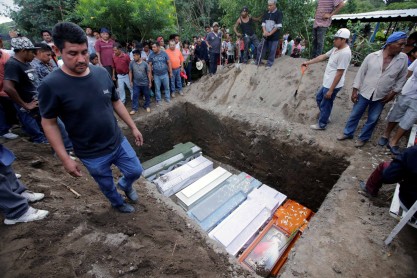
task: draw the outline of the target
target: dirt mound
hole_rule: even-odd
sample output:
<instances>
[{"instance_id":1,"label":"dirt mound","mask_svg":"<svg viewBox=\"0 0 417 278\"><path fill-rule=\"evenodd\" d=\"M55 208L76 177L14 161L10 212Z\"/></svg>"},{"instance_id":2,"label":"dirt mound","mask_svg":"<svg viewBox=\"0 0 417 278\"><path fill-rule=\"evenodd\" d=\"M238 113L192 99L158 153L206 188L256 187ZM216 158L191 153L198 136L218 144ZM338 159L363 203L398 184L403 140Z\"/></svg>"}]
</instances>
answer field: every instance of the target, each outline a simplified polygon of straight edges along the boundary
<instances>
[{"instance_id":1,"label":"dirt mound","mask_svg":"<svg viewBox=\"0 0 417 278\"><path fill-rule=\"evenodd\" d=\"M219 253L207 244L206 239L171 206L160 198L152 186L148 187L145 181L141 180L135 186L140 194L140 204L135 206L138 212L133 214L120 214L113 209L98 188L96 184L83 168L84 177L79 179L73 178L63 171L58 159L54 158L49 147L36 145L20 139L4 144L15 152L17 160L14 164L15 172L22 174L22 181L28 185L30 190L45 193L46 199L32 206L38 208L47 209L51 213L46 220L12 226L0 225L0 234L2 238L0 245L0 261L1 277L163 277L225 277L247 275L229 261L229 256ZM82 198L76 199L62 184L68 184L81 194ZM120 176L115 169L114 176Z\"/></svg>"}]
</instances>

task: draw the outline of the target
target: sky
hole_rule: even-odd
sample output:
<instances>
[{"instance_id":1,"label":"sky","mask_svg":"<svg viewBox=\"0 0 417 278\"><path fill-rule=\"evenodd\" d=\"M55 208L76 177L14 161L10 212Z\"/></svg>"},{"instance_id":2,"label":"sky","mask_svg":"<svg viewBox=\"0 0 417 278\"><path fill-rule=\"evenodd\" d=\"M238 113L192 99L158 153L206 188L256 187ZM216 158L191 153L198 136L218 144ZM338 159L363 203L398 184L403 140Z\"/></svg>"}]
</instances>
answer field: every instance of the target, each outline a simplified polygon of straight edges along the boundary
<instances>
[{"instance_id":1,"label":"sky","mask_svg":"<svg viewBox=\"0 0 417 278\"><path fill-rule=\"evenodd\" d=\"M3 10L4 8L4 6L2 5L11 6L13 5L13 0L0 0L0 9ZM3 23L11 21L11 19L2 15L0 15L0 24Z\"/></svg>"}]
</instances>

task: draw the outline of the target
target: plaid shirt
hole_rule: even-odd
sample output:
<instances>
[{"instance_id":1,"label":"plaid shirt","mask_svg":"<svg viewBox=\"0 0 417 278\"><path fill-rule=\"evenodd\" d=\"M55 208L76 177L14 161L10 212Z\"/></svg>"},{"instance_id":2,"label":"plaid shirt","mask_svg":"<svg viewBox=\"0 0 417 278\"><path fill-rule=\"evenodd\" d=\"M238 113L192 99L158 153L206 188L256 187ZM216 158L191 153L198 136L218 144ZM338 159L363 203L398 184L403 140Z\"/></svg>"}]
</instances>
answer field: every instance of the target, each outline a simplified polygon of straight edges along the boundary
<instances>
[{"instance_id":1,"label":"plaid shirt","mask_svg":"<svg viewBox=\"0 0 417 278\"><path fill-rule=\"evenodd\" d=\"M329 14L333 12L338 5L344 1L342 0L318 0L318 5L316 11L314 24L314 28L319 27L329 27L331 24L331 18L327 19L322 18L325 14Z\"/></svg>"},{"instance_id":2,"label":"plaid shirt","mask_svg":"<svg viewBox=\"0 0 417 278\"><path fill-rule=\"evenodd\" d=\"M36 87L38 87L44 78L48 75L53 71L53 68L50 63L45 64L38 59L37 58L33 58L35 59L31 62L31 66L36 70L38 77Z\"/></svg>"}]
</instances>

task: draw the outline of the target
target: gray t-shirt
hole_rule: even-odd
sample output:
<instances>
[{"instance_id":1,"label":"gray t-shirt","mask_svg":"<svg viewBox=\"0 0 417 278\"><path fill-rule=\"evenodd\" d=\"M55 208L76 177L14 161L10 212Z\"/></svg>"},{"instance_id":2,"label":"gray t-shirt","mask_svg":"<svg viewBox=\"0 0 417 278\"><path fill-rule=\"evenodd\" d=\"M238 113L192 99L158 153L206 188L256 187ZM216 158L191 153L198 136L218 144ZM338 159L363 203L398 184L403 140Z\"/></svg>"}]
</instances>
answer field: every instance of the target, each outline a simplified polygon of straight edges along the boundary
<instances>
[{"instance_id":1,"label":"gray t-shirt","mask_svg":"<svg viewBox=\"0 0 417 278\"><path fill-rule=\"evenodd\" d=\"M215 53L219 54L221 51L221 47L222 37L223 35L221 31L220 30L217 34L213 32L211 32L208 34L206 39L209 44L210 44L211 48L209 48L209 52L211 53Z\"/></svg>"},{"instance_id":2,"label":"gray t-shirt","mask_svg":"<svg viewBox=\"0 0 417 278\"><path fill-rule=\"evenodd\" d=\"M142 61L140 64L135 61L131 61L129 66L129 70L132 71L134 85L139 86L148 86L149 84L148 73L149 67L147 63Z\"/></svg>"},{"instance_id":3,"label":"gray t-shirt","mask_svg":"<svg viewBox=\"0 0 417 278\"><path fill-rule=\"evenodd\" d=\"M167 62L169 59L168 54L167 56L166 52L161 50L158 54L154 53L152 53L150 54L148 62L152 63L152 66L154 75L161 76L167 74L168 74L168 66Z\"/></svg>"}]
</instances>

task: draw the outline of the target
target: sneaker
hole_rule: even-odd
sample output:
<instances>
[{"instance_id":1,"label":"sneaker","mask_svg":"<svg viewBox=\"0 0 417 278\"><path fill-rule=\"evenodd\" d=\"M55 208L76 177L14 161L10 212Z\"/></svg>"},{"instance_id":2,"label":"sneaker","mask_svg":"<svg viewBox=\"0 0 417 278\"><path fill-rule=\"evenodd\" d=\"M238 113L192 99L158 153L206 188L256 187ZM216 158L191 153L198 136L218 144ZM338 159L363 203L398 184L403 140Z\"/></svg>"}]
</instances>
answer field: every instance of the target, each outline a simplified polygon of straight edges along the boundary
<instances>
[{"instance_id":1,"label":"sneaker","mask_svg":"<svg viewBox=\"0 0 417 278\"><path fill-rule=\"evenodd\" d=\"M169 104L170 103L170 99L166 99L165 102Z\"/></svg>"},{"instance_id":2,"label":"sneaker","mask_svg":"<svg viewBox=\"0 0 417 278\"><path fill-rule=\"evenodd\" d=\"M19 179L22 177L21 174L15 173L16 178Z\"/></svg>"},{"instance_id":3,"label":"sneaker","mask_svg":"<svg viewBox=\"0 0 417 278\"><path fill-rule=\"evenodd\" d=\"M128 114L133 115L137 112L133 110Z\"/></svg>"},{"instance_id":4,"label":"sneaker","mask_svg":"<svg viewBox=\"0 0 417 278\"><path fill-rule=\"evenodd\" d=\"M172 93L171 96L171 98L175 98L176 97L175 93Z\"/></svg>"},{"instance_id":5,"label":"sneaker","mask_svg":"<svg viewBox=\"0 0 417 278\"><path fill-rule=\"evenodd\" d=\"M399 155L401 154L400 147L398 146L391 146L389 143L387 146L388 150L389 149L391 153L395 155Z\"/></svg>"},{"instance_id":6,"label":"sneaker","mask_svg":"<svg viewBox=\"0 0 417 278\"><path fill-rule=\"evenodd\" d=\"M127 198L134 203L137 203L139 199L139 197L135 189L134 190L133 186L129 192L125 191L124 191Z\"/></svg>"},{"instance_id":7,"label":"sneaker","mask_svg":"<svg viewBox=\"0 0 417 278\"><path fill-rule=\"evenodd\" d=\"M267 70L271 68L271 66L266 66L265 69Z\"/></svg>"},{"instance_id":8,"label":"sneaker","mask_svg":"<svg viewBox=\"0 0 417 278\"><path fill-rule=\"evenodd\" d=\"M190 86L191 84L191 82L187 82L187 86Z\"/></svg>"},{"instance_id":9,"label":"sneaker","mask_svg":"<svg viewBox=\"0 0 417 278\"><path fill-rule=\"evenodd\" d=\"M11 132L9 132L7 133L2 135L1 137L3 137L3 138L11 140L16 139L20 136Z\"/></svg>"},{"instance_id":10,"label":"sneaker","mask_svg":"<svg viewBox=\"0 0 417 278\"><path fill-rule=\"evenodd\" d=\"M135 211L134 207L126 203L123 204L123 205L115 207L117 209L121 212L124 213L131 213Z\"/></svg>"},{"instance_id":11,"label":"sneaker","mask_svg":"<svg viewBox=\"0 0 417 278\"><path fill-rule=\"evenodd\" d=\"M179 92L180 97L181 96L184 96L184 93L183 92Z\"/></svg>"},{"instance_id":12,"label":"sneaker","mask_svg":"<svg viewBox=\"0 0 417 278\"><path fill-rule=\"evenodd\" d=\"M161 101L156 101L156 105L157 107L161 106Z\"/></svg>"},{"instance_id":13,"label":"sneaker","mask_svg":"<svg viewBox=\"0 0 417 278\"><path fill-rule=\"evenodd\" d=\"M314 130L324 130L326 129L321 127L317 124L313 124L315 125L310 125L310 128Z\"/></svg>"},{"instance_id":14,"label":"sneaker","mask_svg":"<svg viewBox=\"0 0 417 278\"><path fill-rule=\"evenodd\" d=\"M48 211L44 210L40 210L33 208L29 206L29 208L26 213L25 213L21 216L19 218L13 219L7 219L7 217L4 221L4 224L9 225L13 225L17 223L24 223L33 221L40 220L44 219L49 213Z\"/></svg>"},{"instance_id":15,"label":"sneaker","mask_svg":"<svg viewBox=\"0 0 417 278\"><path fill-rule=\"evenodd\" d=\"M368 191L366 187L366 183L364 181L360 181L359 184L360 189L364 192L367 197L376 197L376 195L372 194Z\"/></svg>"},{"instance_id":16,"label":"sneaker","mask_svg":"<svg viewBox=\"0 0 417 278\"><path fill-rule=\"evenodd\" d=\"M148 108L146 108L146 110L149 114L151 111L151 110L148 106Z\"/></svg>"},{"instance_id":17,"label":"sneaker","mask_svg":"<svg viewBox=\"0 0 417 278\"><path fill-rule=\"evenodd\" d=\"M383 146L387 145L389 140L387 140L389 139L381 136L378 141L377 143L379 146Z\"/></svg>"},{"instance_id":18,"label":"sneaker","mask_svg":"<svg viewBox=\"0 0 417 278\"><path fill-rule=\"evenodd\" d=\"M350 136L343 134L337 137L338 142L339 141L341 141L349 139L353 139L353 136Z\"/></svg>"},{"instance_id":19,"label":"sneaker","mask_svg":"<svg viewBox=\"0 0 417 278\"><path fill-rule=\"evenodd\" d=\"M45 195L42 193L35 193L31 191L25 190L27 191L22 192L20 195L28 200L28 202L35 202L39 201L43 199Z\"/></svg>"},{"instance_id":20,"label":"sneaker","mask_svg":"<svg viewBox=\"0 0 417 278\"><path fill-rule=\"evenodd\" d=\"M363 147L365 145L367 141L366 141L359 140L355 142L355 147L358 148Z\"/></svg>"}]
</instances>

